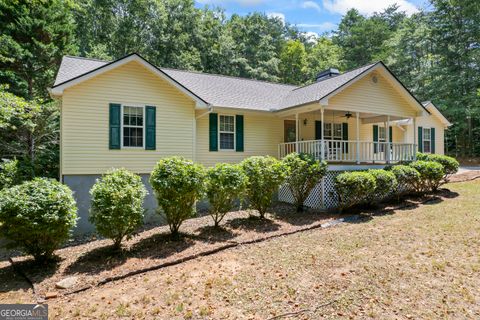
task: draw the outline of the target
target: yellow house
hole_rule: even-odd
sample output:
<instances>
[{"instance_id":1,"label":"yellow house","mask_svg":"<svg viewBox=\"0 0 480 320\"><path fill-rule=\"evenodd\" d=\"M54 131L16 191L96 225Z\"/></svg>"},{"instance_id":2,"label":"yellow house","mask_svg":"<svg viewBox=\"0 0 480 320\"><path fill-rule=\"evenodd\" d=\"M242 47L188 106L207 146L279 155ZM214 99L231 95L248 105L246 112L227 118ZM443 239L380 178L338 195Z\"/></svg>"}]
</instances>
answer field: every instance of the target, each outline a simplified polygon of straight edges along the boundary
<instances>
[{"instance_id":1,"label":"yellow house","mask_svg":"<svg viewBox=\"0 0 480 320\"><path fill-rule=\"evenodd\" d=\"M237 162L251 155L272 155L280 158L291 152L306 152L329 162L331 171L354 170L414 159L417 151L443 154L444 150L444 131L450 124L431 102L420 103L381 61L341 74L336 69L329 69L319 75L313 84L301 87L233 77L162 68L153 65L137 54L132 54L112 62L66 56L62 61L56 80L50 91L51 95L61 99L61 138L60 153L61 180L74 190L81 216L88 216L89 200L88 192L96 178L112 167L123 167L142 175L147 185L148 175L157 161L162 157L180 155L208 166L221 162ZM311 199L322 198L317 207L328 208L327 187L323 184L317 193L312 193ZM82 219L79 229L89 229L87 219ZM150 195L146 207L155 208L155 201ZM327 175L325 184L332 180Z\"/></svg>"}]
</instances>

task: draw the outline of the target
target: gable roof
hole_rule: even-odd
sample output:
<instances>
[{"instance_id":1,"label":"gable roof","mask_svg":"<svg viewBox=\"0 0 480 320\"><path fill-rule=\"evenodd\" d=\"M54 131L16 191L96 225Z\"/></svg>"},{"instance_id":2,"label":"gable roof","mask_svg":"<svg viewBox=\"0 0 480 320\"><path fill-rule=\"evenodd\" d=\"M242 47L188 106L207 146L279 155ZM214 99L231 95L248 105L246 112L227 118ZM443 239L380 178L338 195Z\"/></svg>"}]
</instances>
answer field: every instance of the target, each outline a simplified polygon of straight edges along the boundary
<instances>
[{"instance_id":1,"label":"gable roof","mask_svg":"<svg viewBox=\"0 0 480 320\"><path fill-rule=\"evenodd\" d=\"M366 74L371 70L382 67L398 82L399 82L410 98L420 108L424 110L423 106L401 83L382 62L373 63L315 83L301 87L264 81L235 77L166 68L158 68L137 54L135 53L111 62L70 56L64 56L54 84L51 90L52 94L62 95L64 89L89 78L132 60L138 61L175 85L184 92L196 100L199 105L263 111L278 111L319 101L342 90L355 80Z\"/></svg>"},{"instance_id":2,"label":"gable roof","mask_svg":"<svg viewBox=\"0 0 480 320\"><path fill-rule=\"evenodd\" d=\"M431 101L424 101L426 102L422 102L422 104L426 109L428 111L435 116L447 127L452 125L452 123L448 121L448 120Z\"/></svg>"}]
</instances>

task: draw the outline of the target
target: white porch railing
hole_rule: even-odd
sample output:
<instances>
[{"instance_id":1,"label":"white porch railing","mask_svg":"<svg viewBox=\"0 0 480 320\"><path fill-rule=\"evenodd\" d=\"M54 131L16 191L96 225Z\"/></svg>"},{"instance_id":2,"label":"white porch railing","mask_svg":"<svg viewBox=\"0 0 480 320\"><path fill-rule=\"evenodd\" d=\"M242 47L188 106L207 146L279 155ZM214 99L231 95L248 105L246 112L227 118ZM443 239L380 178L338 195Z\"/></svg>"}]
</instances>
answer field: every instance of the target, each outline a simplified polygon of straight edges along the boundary
<instances>
[{"instance_id":1,"label":"white porch railing","mask_svg":"<svg viewBox=\"0 0 480 320\"><path fill-rule=\"evenodd\" d=\"M388 162L386 163L413 160L415 155L415 144L403 143L376 142L364 141L330 140L324 140L323 155L322 157L322 140L310 140L303 141L284 143L279 144L279 158L282 158L288 154L296 151L300 153L308 153L314 155L316 159L324 160L334 162Z\"/></svg>"}]
</instances>

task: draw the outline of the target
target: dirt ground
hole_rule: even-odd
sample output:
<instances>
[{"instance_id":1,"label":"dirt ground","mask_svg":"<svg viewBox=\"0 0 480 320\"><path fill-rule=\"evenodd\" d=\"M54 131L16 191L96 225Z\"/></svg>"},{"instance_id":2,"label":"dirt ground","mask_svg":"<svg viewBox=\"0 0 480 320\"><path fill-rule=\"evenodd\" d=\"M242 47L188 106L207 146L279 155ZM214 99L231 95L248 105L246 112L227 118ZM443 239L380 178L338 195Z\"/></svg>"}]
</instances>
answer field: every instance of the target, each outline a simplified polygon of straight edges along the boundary
<instances>
[{"instance_id":1,"label":"dirt ground","mask_svg":"<svg viewBox=\"0 0 480 320\"><path fill-rule=\"evenodd\" d=\"M411 206L389 211L352 223L345 223L332 228L311 230L230 249L173 266L116 281L75 294L47 301L52 319L85 318L107 319L124 318L149 319L266 319L278 317L299 319L338 318L381 318L410 319L425 318L478 319L480 315L480 255L480 192L480 179L468 182L454 183L446 186L451 190L422 204L412 202ZM2 280L0 300L7 302L30 302L34 298L24 279L8 272L8 289ZM99 265L100 272L105 274L119 266L157 258L148 256L137 258L128 256L122 265L116 259L101 256L104 260ZM241 229L253 233L265 233L248 220L242 220ZM276 233L282 228L270 224L263 227ZM163 245L156 243L155 248L163 252ZM196 245L184 245L189 248L177 250L183 252ZM278 220L272 219L272 224L281 224ZM186 237L185 242L198 241ZM236 221L247 217L232 217Z\"/></svg>"}]
</instances>

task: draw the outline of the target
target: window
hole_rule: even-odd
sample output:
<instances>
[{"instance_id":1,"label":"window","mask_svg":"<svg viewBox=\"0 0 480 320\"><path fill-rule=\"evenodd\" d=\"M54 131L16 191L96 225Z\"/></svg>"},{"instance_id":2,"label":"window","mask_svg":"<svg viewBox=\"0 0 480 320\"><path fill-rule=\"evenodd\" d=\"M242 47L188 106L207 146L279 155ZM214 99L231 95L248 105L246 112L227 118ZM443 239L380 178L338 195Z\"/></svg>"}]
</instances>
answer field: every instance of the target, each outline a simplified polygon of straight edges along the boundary
<instances>
[{"instance_id":1,"label":"window","mask_svg":"<svg viewBox=\"0 0 480 320\"><path fill-rule=\"evenodd\" d=\"M429 128L423 128L423 152L427 153L431 153L431 129Z\"/></svg>"},{"instance_id":2,"label":"window","mask_svg":"<svg viewBox=\"0 0 480 320\"><path fill-rule=\"evenodd\" d=\"M386 142L386 132L385 127L378 127L378 136L379 148L379 152L384 152L385 146L382 142Z\"/></svg>"},{"instance_id":3,"label":"window","mask_svg":"<svg viewBox=\"0 0 480 320\"><path fill-rule=\"evenodd\" d=\"M340 123L325 123L324 126L324 139L342 140L342 124Z\"/></svg>"},{"instance_id":4,"label":"window","mask_svg":"<svg viewBox=\"0 0 480 320\"><path fill-rule=\"evenodd\" d=\"M221 115L219 117L219 132L220 150L235 150L235 116Z\"/></svg>"},{"instance_id":5,"label":"window","mask_svg":"<svg viewBox=\"0 0 480 320\"><path fill-rule=\"evenodd\" d=\"M123 133L123 147L136 147L143 148L144 144L144 107L127 106L123 106Z\"/></svg>"}]
</instances>

